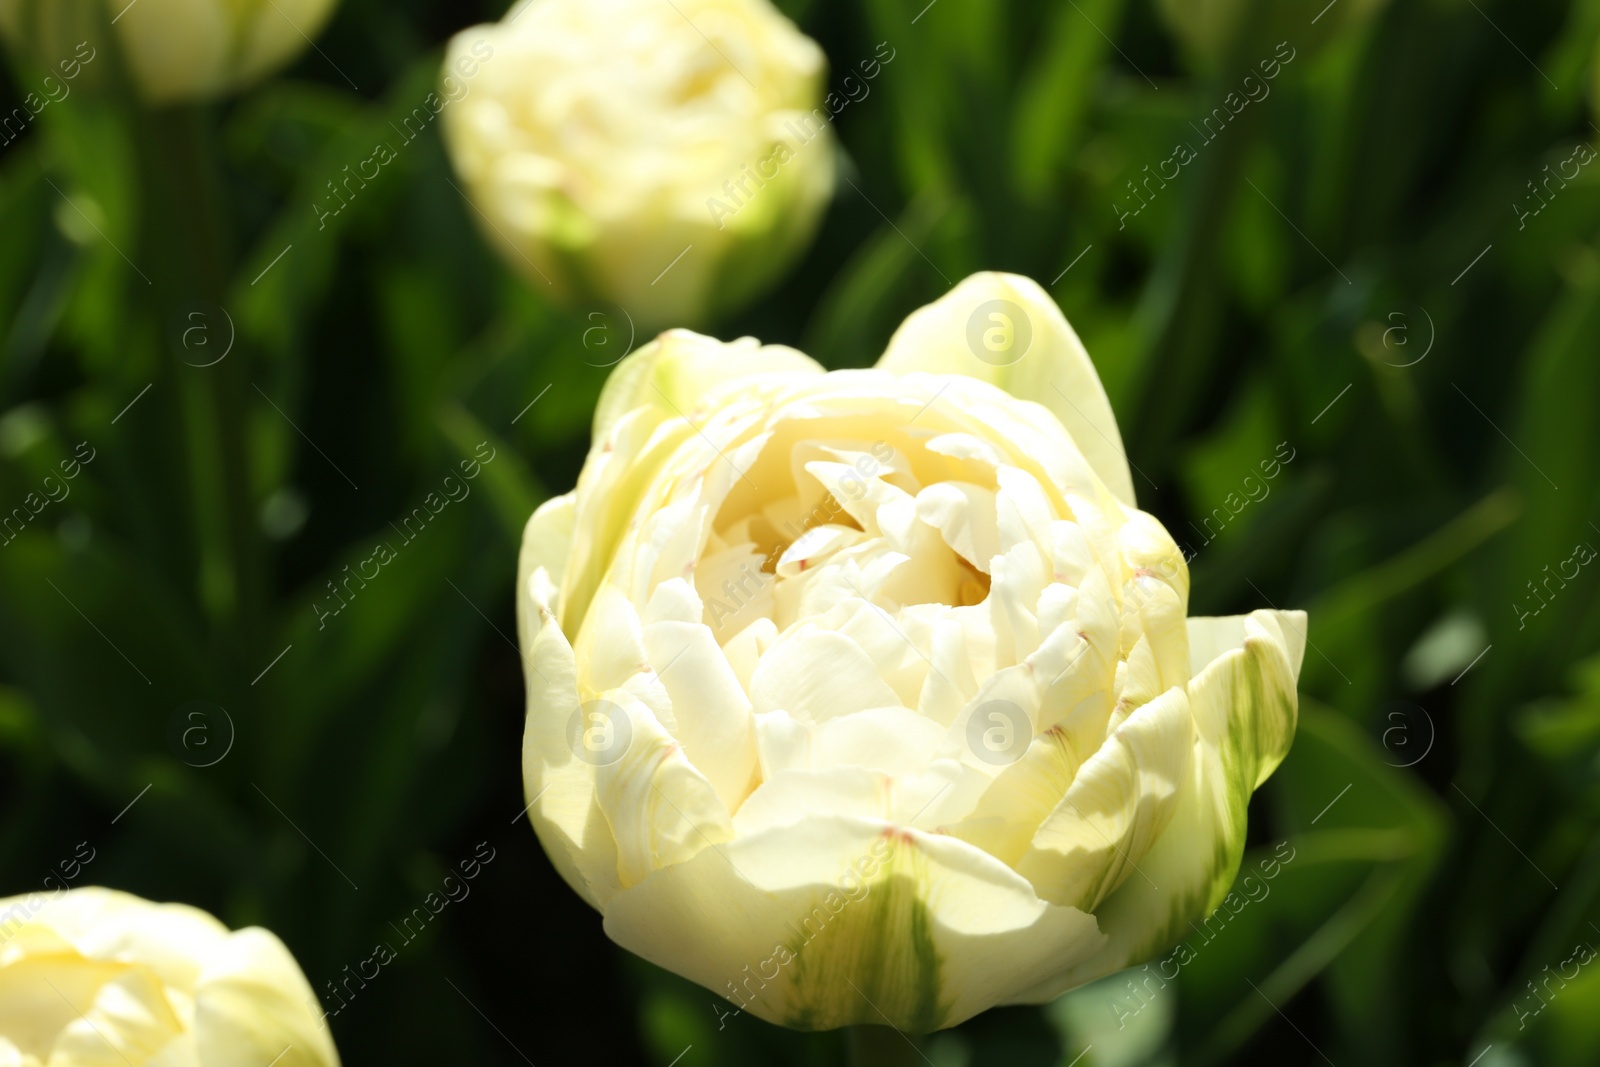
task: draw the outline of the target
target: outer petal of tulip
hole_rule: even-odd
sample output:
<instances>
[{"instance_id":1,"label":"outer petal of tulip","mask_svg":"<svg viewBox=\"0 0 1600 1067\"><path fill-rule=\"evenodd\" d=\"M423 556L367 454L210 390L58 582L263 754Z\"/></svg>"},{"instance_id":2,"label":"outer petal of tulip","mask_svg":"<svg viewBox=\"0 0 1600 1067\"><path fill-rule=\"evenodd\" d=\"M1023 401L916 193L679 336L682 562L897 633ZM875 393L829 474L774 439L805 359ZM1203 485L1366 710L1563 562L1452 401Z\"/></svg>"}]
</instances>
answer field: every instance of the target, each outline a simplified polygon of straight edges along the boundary
<instances>
[{"instance_id":1,"label":"outer petal of tulip","mask_svg":"<svg viewBox=\"0 0 1600 1067\"><path fill-rule=\"evenodd\" d=\"M1092 917L1076 909L1041 901L1027 881L1000 861L962 842L862 819L817 817L703 850L689 863L664 868L614 899L606 911L607 935L635 953L689 977L763 1019L800 1029L823 1029L859 1023L888 1024L916 1034L952 1026L1054 972L1060 959L1093 953L1103 940Z\"/></svg>"},{"instance_id":2,"label":"outer petal of tulip","mask_svg":"<svg viewBox=\"0 0 1600 1067\"><path fill-rule=\"evenodd\" d=\"M574 716L582 714L573 651L555 618L557 591L550 576L561 574L569 550L576 497L570 493L540 505L526 527L519 566L517 606L520 646L523 652L527 705L523 750L523 772L530 819L548 856L570 886L596 908L619 889L616 844L596 798L595 767L574 754L568 734Z\"/></svg>"},{"instance_id":3,"label":"outer petal of tulip","mask_svg":"<svg viewBox=\"0 0 1600 1067\"><path fill-rule=\"evenodd\" d=\"M1193 926L1217 908L1233 883L1243 854L1249 798L1286 756L1298 717L1297 681L1304 653L1306 617L1304 611L1261 611L1245 616L1189 619L1193 676L1187 689L1196 727L1191 777L1177 802L1172 822L1137 866L1144 876L1129 879L1094 912L1109 940L1099 955L1019 1000L1038 1003L1076 986L1145 959L1193 931Z\"/></svg>"},{"instance_id":4,"label":"outer petal of tulip","mask_svg":"<svg viewBox=\"0 0 1600 1067\"><path fill-rule=\"evenodd\" d=\"M621 417L639 407L654 408L660 420L683 415L703 406L711 393L719 387L761 375L787 373L822 374L824 369L807 355L782 345L762 345L752 337L727 343L681 328L662 333L658 338L620 361L606 382L597 405L593 428L594 440L602 440Z\"/></svg>"},{"instance_id":5,"label":"outer petal of tulip","mask_svg":"<svg viewBox=\"0 0 1600 1067\"><path fill-rule=\"evenodd\" d=\"M149 100L160 103L208 97L254 82L299 54L321 29L335 7L335 0L273 0L273 4L244 5L216 0L140 0L137 5L124 8L116 27L140 92Z\"/></svg>"},{"instance_id":6,"label":"outer petal of tulip","mask_svg":"<svg viewBox=\"0 0 1600 1067\"><path fill-rule=\"evenodd\" d=\"M283 1067L318 1067L339 1063L326 1023L311 1006L317 1003L314 992L286 947L274 934L259 928L247 928L231 934L201 973L195 1000L195 1032L200 1064L271 1063L276 1056Z\"/></svg>"},{"instance_id":7,"label":"outer petal of tulip","mask_svg":"<svg viewBox=\"0 0 1600 1067\"><path fill-rule=\"evenodd\" d=\"M1056 416L1101 480L1123 503L1133 507L1136 500L1129 466L1109 400L1084 346L1052 298L1032 278L985 271L970 276L937 301L912 313L895 333L877 366L900 373L914 371L965 375L998 385L1016 398L1040 403Z\"/></svg>"}]
</instances>

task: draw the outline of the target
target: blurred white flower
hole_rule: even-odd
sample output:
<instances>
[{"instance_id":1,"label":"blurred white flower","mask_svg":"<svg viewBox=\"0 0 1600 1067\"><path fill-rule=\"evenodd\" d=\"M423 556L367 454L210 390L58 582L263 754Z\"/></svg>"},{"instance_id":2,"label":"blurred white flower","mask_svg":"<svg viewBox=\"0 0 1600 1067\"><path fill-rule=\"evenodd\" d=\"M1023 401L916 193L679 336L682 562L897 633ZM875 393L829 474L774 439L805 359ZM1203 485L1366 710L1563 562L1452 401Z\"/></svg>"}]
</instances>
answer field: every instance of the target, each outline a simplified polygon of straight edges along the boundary
<instances>
[{"instance_id":1,"label":"blurred white flower","mask_svg":"<svg viewBox=\"0 0 1600 1067\"><path fill-rule=\"evenodd\" d=\"M109 24L122 57L143 99L159 104L212 97L252 84L297 56L321 30L337 0L272 0L260 4L231 0L0 0L0 32L35 65L49 70L62 61L85 58L78 45L85 42L96 55L106 46L105 27ZM95 74L104 79L108 64L102 61Z\"/></svg>"},{"instance_id":2,"label":"blurred white flower","mask_svg":"<svg viewBox=\"0 0 1600 1067\"><path fill-rule=\"evenodd\" d=\"M286 947L274 934L256 927L232 932L205 912L181 904L158 905L129 894L97 887L0 899L0 1065L10 1067L234 1067L338 1067L340 1061L309 984Z\"/></svg>"},{"instance_id":3,"label":"blurred white flower","mask_svg":"<svg viewBox=\"0 0 1600 1067\"><path fill-rule=\"evenodd\" d=\"M835 162L829 112L819 107L826 62L820 49L765 0L531 0L514 8L501 23L465 29L451 42L444 73L488 47L494 57L476 73L471 93L442 117L447 146L488 237L535 286L571 300L597 298L621 305L642 329L703 322L743 303L774 281L807 244L833 189Z\"/></svg>"}]
</instances>

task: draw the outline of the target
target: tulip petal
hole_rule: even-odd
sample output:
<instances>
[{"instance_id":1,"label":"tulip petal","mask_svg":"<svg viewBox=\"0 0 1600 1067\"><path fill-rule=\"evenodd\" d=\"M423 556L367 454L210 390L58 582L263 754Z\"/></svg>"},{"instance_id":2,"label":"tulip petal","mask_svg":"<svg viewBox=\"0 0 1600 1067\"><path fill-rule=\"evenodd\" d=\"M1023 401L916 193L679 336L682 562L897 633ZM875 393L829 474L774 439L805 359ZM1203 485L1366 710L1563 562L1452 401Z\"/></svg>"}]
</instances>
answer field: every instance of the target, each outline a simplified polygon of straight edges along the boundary
<instances>
[{"instance_id":1,"label":"tulip petal","mask_svg":"<svg viewBox=\"0 0 1600 1067\"><path fill-rule=\"evenodd\" d=\"M884 707L833 717L815 727L811 748L811 767L819 770L846 765L876 769L897 776L914 774L926 769L934 760L956 756L955 748L939 725L904 707Z\"/></svg>"},{"instance_id":2,"label":"tulip petal","mask_svg":"<svg viewBox=\"0 0 1600 1067\"><path fill-rule=\"evenodd\" d=\"M577 486L573 537L564 572L550 576L561 588L560 617L576 630L601 579L613 561L618 546L655 479L684 442L696 432L685 419L665 423L647 410L641 409L616 421L607 438L594 441Z\"/></svg>"},{"instance_id":3,"label":"tulip petal","mask_svg":"<svg viewBox=\"0 0 1600 1067\"><path fill-rule=\"evenodd\" d=\"M825 816L852 816L933 830L945 821L957 819L970 808L989 780L980 773L953 760L941 760L899 777L861 766L836 766L826 770L787 770L764 782L747 800L734 818L734 830L739 837L753 837L767 830Z\"/></svg>"},{"instance_id":4,"label":"tulip petal","mask_svg":"<svg viewBox=\"0 0 1600 1067\"><path fill-rule=\"evenodd\" d=\"M1286 756L1297 718L1296 670L1303 647L1305 613L1258 611L1240 618L1191 620L1190 644L1197 654L1237 635L1237 643L1212 659L1187 686L1195 727L1192 767L1169 825L1138 865L1145 876L1129 879L1095 911L1100 927L1111 939L1099 954L1020 997L1015 1002L1042 1002L1068 989L1148 958L1187 933L1217 907L1231 886L1243 853L1249 797Z\"/></svg>"},{"instance_id":5,"label":"tulip petal","mask_svg":"<svg viewBox=\"0 0 1600 1067\"><path fill-rule=\"evenodd\" d=\"M854 1023L890 1024L920 1034L953 1025L1045 979L1066 961L1093 954L1103 940L1090 915L1040 900L1026 881L988 854L954 839L897 828L877 821L827 816L737 839L681 865L661 870L611 900L605 911L606 933L628 950L702 984L762 1018L797 1029L826 1029Z\"/></svg>"},{"instance_id":6,"label":"tulip petal","mask_svg":"<svg viewBox=\"0 0 1600 1067\"><path fill-rule=\"evenodd\" d=\"M1282 636L1291 675L1297 679L1301 670L1306 642L1307 614L1303 611L1259 610L1243 616L1217 617L1191 617L1187 620L1191 676L1196 676L1214 661L1229 652L1243 647L1250 630L1249 623L1253 620L1258 626L1269 627Z\"/></svg>"},{"instance_id":7,"label":"tulip petal","mask_svg":"<svg viewBox=\"0 0 1600 1067\"><path fill-rule=\"evenodd\" d=\"M916 495L916 518L938 530L949 547L980 572L990 574L992 558L999 553L995 490L968 483L948 481L927 486Z\"/></svg>"},{"instance_id":8,"label":"tulip petal","mask_svg":"<svg viewBox=\"0 0 1600 1067\"><path fill-rule=\"evenodd\" d=\"M596 909L619 888L616 842L596 798L593 765L577 756L569 738L573 718L581 713L574 653L551 608L554 588L543 570L519 576L518 614L527 703L522 759L525 793L529 801L528 815L543 847L563 879Z\"/></svg>"},{"instance_id":9,"label":"tulip petal","mask_svg":"<svg viewBox=\"0 0 1600 1067\"><path fill-rule=\"evenodd\" d=\"M617 873L623 887L635 885L658 868L684 863L708 846L713 848L733 835L729 813L705 775L686 757L681 747L642 703L613 692L619 698L613 707L627 718L621 754L596 768L596 795L616 841Z\"/></svg>"},{"instance_id":10,"label":"tulip petal","mask_svg":"<svg viewBox=\"0 0 1600 1067\"><path fill-rule=\"evenodd\" d=\"M526 576L541 568L545 570L553 584L561 581L570 552L576 515L576 493L570 492L547 500L537 508L525 526L519 557L519 573ZM559 588L552 592L550 608L559 613Z\"/></svg>"},{"instance_id":11,"label":"tulip petal","mask_svg":"<svg viewBox=\"0 0 1600 1067\"><path fill-rule=\"evenodd\" d=\"M968 817L947 832L981 848L1015 868L1046 818L1059 806L1081 763L1064 728L1055 727L1033 738L1025 753L996 776Z\"/></svg>"},{"instance_id":12,"label":"tulip petal","mask_svg":"<svg viewBox=\"0 0 1600 1067\"><path fill-rule=\"evenodd\" d=\"M58 954L26 956L0 967L0 1033L25 1055L42 1061L48 1058L57 1035L70 1023L92 1008L99 989L126 972L126 965L85 960L69 952Z\"/></svg>"},{"instance_id":13,"label":"tulip petal","mask_svg":"<svg viewBox=\"0 0 1600 1067\"><path fill-rule=\"evenodd\" d=\"M289 950L272 934L257 927L233 933L208 914L186 905L153 903L122 892L87 886L29 905L23 897L0 902L0 913L22 916L26 925L9 930L0 975L0 1061L55 1067L111 1067L133 1063L153 1067L185 1067L272 1062L283 1067L338 1067L339 1059L315 995Z\"/></svg>"},{"instance_id":14,"label":"tulip petal","mask_svg":"<svg viewBox=\"0 0 1600 1067\"><path fill-rule=\"evenodd\" d=\"M159 979L149 970L135 967L99 987L91 1008L71 1020L56 1038L48 1061L49 1067L114 1067L119 1064L146 1063L173 1043L181 1043L185 1027L171 1008Z\"/></svg>"},{"instance_id":15,"label":"tulip petal","mask_svg":"<svg viewBox=\"0 0 1600 1067\"><path fill-rule=\"evenodd\" d=\"M921 372L964 375L1002 387L1019 399L1037 402L1056 415L1102 482L1124 505L1136 504L1131 475L1111 405L1086 350L1057 305L1035 281L1018 275L984 272L970 276L937 301L912 313L896 332L876 366L896 373Z\"/></svg>"},{"instance_id":16,"label":"tulip petal","mask_svg":"<svg viewBox=\"0 0 1600 1067\"><path fill-rule=\"evenodd\" d=\"M340 1061L314 992L285 945L271 932L253 927L234 932L202 975L195 1002L195 1039L202 1064L274 1063L276 1067L338 1067Z\"/></svg>"},{"instance_id":17,"label":"tulip petal","mask_svg":"<svg viewBox=\"0 0 1600 1067\"><path fill-rule=\"evenodd\" d=\"M622 360L607 379L597 405L593 425L593 440L600 443L623 416L640 407L659 409L659 418L685 417L703 404L706 394L716 387L758 375L789 372L821 375L824 369L809 357L793 349L777 345L760 345L753 337L727 343L687 330L671 329Z\"/></svg>"},{"instance_id":18,"label":"tulip petal","mask_svg":"<svg viewBox=\"0 0 1600 1067\"><path fill-rule=\"evenodd\" d=\"M0 1067L39 1067L39 1061L37 1057L26 1056L16 1045L0 1033Z\"/></svg>"},{"instance_id":19,"label":"tulip petal","mask_svg":"<svg viewBox=\"0 0 1600 1067\"><path fill-rule=\"evenodd\" d=\"M1186 691L1176 687L1134 711L1078 769L1060 804L1043 822L1017 868L1047 899L1092 910L1135 871L1146 877L1140 861L1168 825L1188 775L1194 735Z\"/></svg>"},{"instance_id":20,"label":"tulip petal","mask_svg":"<svg viewBox=\"0 0 1600 1067\"><path fill-rule=\"evenodd\" d=\"M786 710L796 718L818 722L855 711L896 705L898 696L879 676L873 662L858 644L838 633L808 626L783 637L768 650L757 665L752 678L751 697L758 712Z\"/></svg>"},{"instance_id":21,"label":"tulip petal","mask_svg":"<svg viewBox=\"0 0 1600 1067\"><path fill-rule=\"evenodd\" d=\"M34 915L32 924L8 943L29 953L73 952L89 959L150 967L164 983L179 989L194 990L203 960L218 951L229 935L227 927L203 910L180 904L155 905L132 894L98 887L86 887L50 897ZM7 905L27 898L0 901L0 915L10 910Z\"/></svg>"},{"instance_id":22,"label":"tulip petal","mask_svg":"<svg viewBox=\"0 0 1600 1067\"><path fill-rule=\"evenodd\" d=\"M750 791L757 761L750 702L707 625L669 621L647 625L643 639L674 709L676 735L689 759L711 781L727 809L733 810Z\"/></svg>"}]
</instances>

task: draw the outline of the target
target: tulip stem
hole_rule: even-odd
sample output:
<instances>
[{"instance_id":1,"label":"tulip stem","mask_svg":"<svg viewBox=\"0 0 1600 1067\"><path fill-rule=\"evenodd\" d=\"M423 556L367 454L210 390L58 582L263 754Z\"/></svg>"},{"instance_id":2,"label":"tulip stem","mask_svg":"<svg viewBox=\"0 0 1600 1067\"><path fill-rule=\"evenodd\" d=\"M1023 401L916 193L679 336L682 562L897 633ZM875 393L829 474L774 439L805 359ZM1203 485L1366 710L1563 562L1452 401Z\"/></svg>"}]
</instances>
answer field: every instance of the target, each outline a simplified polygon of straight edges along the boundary
<instances>
[{"instance_id":1,"label":"tulip stem","mask_svg":"<svg viewBox=\"0 0 1600 1067\"><path fill-rule=\"evenodd\" d=\"M928 1057L911 1037L889 1026L857 1025L846 1028L846 1039L849 1064L853 1067L896 1067L927 1064Z\"/></svg>"},{"instance_id":2,"label":"tulip stem","mask_svg":"<svg viewBox=\"0 0 1600 1067\"><path fill-rule=\"evenodd\" d=\"M260 569L247 435L245 345L240 345L223 360L211 355L232 348L232 320L223 317L231 257L225 230L220 180L210 141L214 135L205 104L143 109L140 115L140 142L145 154L142 184L146 196L145 243L153 270L159 329L188 341L192 335L207 339L208 347L191 351L181 347L167 354L181 399L178 406L187 432L197 547L195 591L233 658L255 652L251 636L259 617Z\"/></svg>"}]
</instances>

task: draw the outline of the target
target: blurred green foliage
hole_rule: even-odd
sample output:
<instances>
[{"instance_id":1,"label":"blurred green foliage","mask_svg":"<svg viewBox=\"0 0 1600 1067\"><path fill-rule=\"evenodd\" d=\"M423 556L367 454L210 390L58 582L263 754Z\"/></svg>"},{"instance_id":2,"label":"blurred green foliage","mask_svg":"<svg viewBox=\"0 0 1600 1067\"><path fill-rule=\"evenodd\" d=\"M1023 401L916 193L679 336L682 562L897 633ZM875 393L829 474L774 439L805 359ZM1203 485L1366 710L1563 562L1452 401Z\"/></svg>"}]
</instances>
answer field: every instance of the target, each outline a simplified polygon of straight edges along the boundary
<instances>
[{"instance_id":1,"label":"blurred green foliage","mask_svg":"<svg viewBox=\"0 0 1600 1067\"><path fill-rule=\"evenodd\" d=\"M1593 1064L1600 1048L1600 969L1576 962L1600 939L1600 567L1570 563L1600 541L1600 173L1538 185L1596 136L1590 97L1600 5L1496 0L1238 0L1200 5L1171 30L1153 0L979 3L974 0L790 0L782 6L827 49L838 77L887 41L895 58L837 121L847 173L817 243L783 286L717 330L797 345L833 368L871 364L904 315L975 269L1015 270L1046 282L1094 354L1121 420L1142 503L1194 552L1192 613L1220 615L1275 603L1312 612L1295 749L1255 802L1245 872L1293 851L1166 980L1118 975L1043 1007L1001 1009L919 1043L934 1064L1137 1065L1247 1062ZM329 1021L346 1062L833 1064L843 1039L778 1031L613 948L519 819L521 692L510 593L521 523L541 498L574 482L604 369L636 342L616 308L551 308L492 257L431 129L326 226L312 205L430 90L447 35L501 11L425 0L348 0L318 44L287 73L230 102L158 113L84 90L48 107L0 155L0 507L19 519L0 539L0 893L27 892L83 841L96 850L83 878L278 930L319 989L367 956L482 841L496 851L470 890ZM463 461L490 454L479 476L409 539L398 528ZM51 57L13 57L0 101L9 114ZM397 547L376 580L343 584L381 542Z\"/></svg>"}]
</instances>

